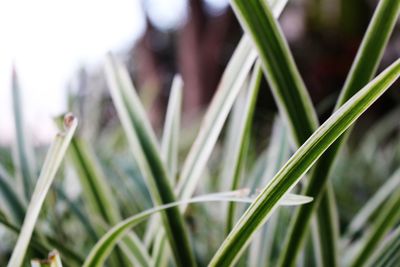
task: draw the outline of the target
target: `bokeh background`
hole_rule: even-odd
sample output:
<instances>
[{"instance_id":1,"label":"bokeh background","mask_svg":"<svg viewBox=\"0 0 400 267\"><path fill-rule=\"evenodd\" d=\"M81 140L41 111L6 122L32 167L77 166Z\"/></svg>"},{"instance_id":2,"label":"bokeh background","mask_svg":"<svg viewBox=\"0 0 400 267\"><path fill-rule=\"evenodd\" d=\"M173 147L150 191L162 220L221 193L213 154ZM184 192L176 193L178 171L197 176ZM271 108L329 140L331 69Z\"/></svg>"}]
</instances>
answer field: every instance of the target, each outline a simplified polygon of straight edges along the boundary
<instances>
[{"instance_id":1,"label":"bokeh background","mask_svg":"<svg viewBox=\"0 0 400 267\"><path fill-rule=\"evenodd\" d=\"M12 65L17 69L22 90L27 126L31 129L33 142L42 143L47 141L55 131L51 118L66 110L68 95L75 95L87 99L107 97L102 68L103 57L107 51L113 51L127 64L137 87L150 107L150 115L155 126L161 125L172 78L175 73L180 73L185 83L184 104L184 120L189 120L203 109L211 99L224 68L242 33L227 0L150 0L58 1L42 0L30 1L19 0L0 2L0 88L0 142L7 143L14 140L10 85ZM323 111L330 111L342 85L377 2L376 0L291 0L280 19L281 26L288 40L301 73L315 104ZM383 59L382 66L386 66L400 55L400 33L397 25ZM388 111L399 102L399 93L392 90L373 109L372 115ZM267 90L262 90L259 107L274 111L273 101ZM90 104L82 99L82 107ZM91 105L95 111L100 107ZM330 112L321 112L323 117Z\"/></svg>"}]
</instances>

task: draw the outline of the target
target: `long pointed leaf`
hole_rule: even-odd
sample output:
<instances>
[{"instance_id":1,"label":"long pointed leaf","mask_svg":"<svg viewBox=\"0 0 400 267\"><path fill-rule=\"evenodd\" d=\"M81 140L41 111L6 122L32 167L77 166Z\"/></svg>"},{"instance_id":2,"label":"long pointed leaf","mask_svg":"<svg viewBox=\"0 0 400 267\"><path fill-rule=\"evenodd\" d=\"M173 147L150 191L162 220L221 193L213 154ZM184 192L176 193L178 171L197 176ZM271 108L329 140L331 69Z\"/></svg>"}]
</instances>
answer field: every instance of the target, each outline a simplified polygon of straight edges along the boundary
<instances>
[{"instance_id":1,"label":"long pointed leaf","mask_svg":"<svg viewBox=\"0 0 400 267\"><path fill-rule=\"evenodd\" d=\"M42 206L50 186L52 183L73 135L77 126L77 119L69 114L65 116L64 124L66 128L66 132L62 132L57 134L47 154L42 170L35 187L24 221L20 234L8 265L10 267L19 267L22 263L38 217Z\"/></svg>"},{"instance_id":2,"label":"long pointed leaf","mask_svg":"<svg viewBox=\"0 0 400 267\"><path fill-rule=\"evenodd\" d=\"M106 73L112 97L133 152L137 163L142 173L146 178L149 190L155 203L161 205L166 203L175 202L175 197L166 168L161 158L155 135L151 129L150 123L147 120L143 106L141 104L126 70L116 63L110 54L106 67ZM188 233L182 216L178 208L174 207L162 213L163 220L165 229L170 242L177 265L182 266L195 266L194 257L190 247Z\"/></svg>"},{"instance_id":3,"label":"long pointed leaf","mask_svg":"<svg viewBox=\"0 0 400 267\"><path fill-rule=\"evenodd\" d=\"M301 178L312 166L315 162L337 138L361 116L369 106L381 96L400 75L400 58L355 95L339 109L323 124L313 134L298 150L263 190L241 218L215 255L209 266L229 266L234 263L246 247L255 231L262 226L276 208L278 202L282 196L293 188Z\"/></svg>"}]
</instances>

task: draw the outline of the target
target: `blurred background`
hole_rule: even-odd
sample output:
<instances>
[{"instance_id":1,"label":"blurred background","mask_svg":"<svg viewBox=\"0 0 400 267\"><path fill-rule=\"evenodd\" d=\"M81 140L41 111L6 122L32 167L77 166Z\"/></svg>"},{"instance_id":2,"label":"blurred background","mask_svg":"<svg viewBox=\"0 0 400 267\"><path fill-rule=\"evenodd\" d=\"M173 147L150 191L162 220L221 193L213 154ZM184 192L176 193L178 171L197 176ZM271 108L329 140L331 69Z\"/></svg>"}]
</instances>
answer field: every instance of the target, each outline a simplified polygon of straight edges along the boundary
<instances>
[{"instance_id":1,"label":"blurred background","mask_svg":"<svg viewBox=\"0 0 400 267\"><path fill-rule=\"evenodd\" d=\"M108 98L103 75L102 65L105 53L112 51L128 65L133 79L144 100L148 105L151 118L156 127L161 125L172 78L175 73L180 73L185 83L184 102L184 121L189 121L205 107L214 93L222 72L242 33L227 0L150 0L58 1L42 0L30 1L18 0L14 1L1 1L0 6L0 102L0 142L4 144L14 140L12 106L10 85L12 65L16 68L19 78L26 122L34 143L46 143L54 133L53 117L67 110L67 100L71 95L78 101L82 112L109 112L107 104L97 106ZM314 102L321 110L321 117L328 115L342 85L377 2L376 0L291 0L280 18L280 23L287 38L301 73ZM385 66L400 56L400 33L397 25L381 66ZM399 102L399 93L392 90L375 107L373 113L387 112ZM273 101L267 90L262 90L259 107L274 111Z\"/></svg>"}]
</instances>

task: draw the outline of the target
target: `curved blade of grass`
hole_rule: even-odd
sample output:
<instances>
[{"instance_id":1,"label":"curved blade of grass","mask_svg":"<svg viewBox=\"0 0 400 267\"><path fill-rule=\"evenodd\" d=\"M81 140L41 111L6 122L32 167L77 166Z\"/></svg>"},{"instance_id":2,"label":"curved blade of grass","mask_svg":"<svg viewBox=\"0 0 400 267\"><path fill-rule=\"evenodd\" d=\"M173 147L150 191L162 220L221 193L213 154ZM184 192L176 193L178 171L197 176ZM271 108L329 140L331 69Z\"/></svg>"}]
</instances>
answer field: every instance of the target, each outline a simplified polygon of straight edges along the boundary
<instances>
[{"instance_id":1,"label":"curved blade of grass","mask_svg":"<svg viewBox=\"0 0 400 267\"><path fill-rule=\"evenodd\" d=\"M4 168L0 164L0 198L2 202L2 206L6 207L6 214L12 217L12 221L17 223L22 224L25 214L26 208L16 190L9 175Z\"/></svg>"},{"instance_id":2,"label":"curved blade of grass","mask_svg":"<svg viewBox=\"0 0 400 267\"><path fill-rule=\"evenodd\" d=\"M380 210L384 203L392 194L396 189L400 187L400 168L390 177L368 201L362 208L354 217L350 223L344 236L347 244L353 236L361 231L363 227L365 227L372 216Z\"/></svg>"},{"instance_id":3,"label":"curved blade of grass","mask_svg":"<svg viewBox=\"0 0 400 267\"><path fill-rule=\"evenodd\" d=\"M145 112L136 93L132 83L126 70L117 64L110 54L106 66L106 73L112 97L124 129L139 168L146 179L148 187L154 202L159 205L176 201L170 181L171 180L161 158L155 135L151 128L150 124L146 117ZM162 217L164 225L174 256L177 266L195 266L194 257L190 247L188 233L182 216L178 208L174 207L162 213Z\"/></svg>"},{"instance_id":4,"label":"curved blade of grass","mask_svg":"<svg viewBox=\"0 0 400 267\"><path fill-rule=\"evenodd\" d=\"M297 151L263 190L241 218L215 255L210 263L210 266L230 266L236 261L246 247L255 231L262 226L276 208L278 202L283 195L291 190L316 161L337 138L361 116L366 109L383 94L400 75L400 58L355 95L339 109L323 124L316 130L313 134Z\"/></svg>"},{"instance_id":5,"label":"curved blade of grass","mask_svg":"<svg viewBox=\"0 0 400 267\"><path fill-rule=\"evenodd\" d=\"M236 133L236 137L233 142L231 154L233 157L229 164L224 165L229 167L231 171L228 173L228 177L231 181L230 190L233 191L239 188L240 184L240 179L245 163L244 164L245 157L248 147L248 139L250 136L250 132L259 89L262 76L262 72L260 62L258 61L255 66L251 79L248 91L245 96L243 108L241 111L240 121L234 126ZM228 209L226 231L228 234L234 225L235 206L234 203L228 203Z\"/></svg>"},{"instance_id":6,"label":"curved blade of grass","mask_svg":"<svg viewBox=\"0 0 400 267\"><path fill-rule=\"evenodd\" d=\"M219 202L224 201L233 202L250 203L254 200L252 196L249 195L250 191L245 189L240 190L220 193L209 194L185 200L174 202L149 209L126 219L113 227L102 237L92 249L85 261L83 267L89 267L102 266L105 260L119 240L125 235L128 230L144 220L153 214L168 209L176 207L180 205L185 205L193 203L210 202ZM296 199L295 205L300 205L312 201L312 199L306 196L293 195L289 198ZM286 203L285 198L282 203ZM290 199L289 202L293 203Z\"/></svg>"},{"instance_id":7,"label":"curved blade of grass","mask_svg":"<svg viewBox=\"0 0 400 267\"><path fill-rule=\"evenodd\" d=\"M64 120L64 124L66 128L66 132L62 132L57 134L48 152L30 202L27 211L19 236L8 265L10 267L19 267L22 263L38 217L42 206L50 186L52 183L73 135L77 126L77 119L70 114L67 114Z\"/></svg>"},{"instance_id":8,"label":"curved blade of grass","mask_svg":"<svg viewBox=\"0 0 400 267\"><path fill-rule=\"evenodd\" d=\"M325 193L324 188L329 176L330 171L341 146L345 142L345 136L339 138L325 153L317 163L313 171L310 176L309 183L303 191L303 194L309 195L314 197L315 201L309 205L302 207L295 212L294 217L289 227L288 233L284 248L281 257L280 266L292 266L300 249L304 238L305 230L315 209L320 205L318 219L319 223L326 225L323 227L319 227L320 232L320 236L324 238L322 250L324 264L332 264L335 260L337 265L336 257L331 258L337 253L332 253L336 248L335 240L334 236L329 236L337 231L337 222L332 218L328 220L326 216L334 216L334 210L329 211L333 205L329 202L329 198ZM347 79L336 106L336 109L342 105L356 92L371 80L376 71L376 67L380 61L384 49L395 24L399 11L399 1L382 0L379 4L377 9L372 19Z\"/></svg>"},{"instance_id":9,"label":"curved blade of grass","mask_svg":"<svg viewBox=\"0 0 400 267\"><path fill-rule=\"evenodd\" d=\"M366 264L366 266L371 267L388 267L392 266L395 267L398 262L399 262L400 258L400 227L398 226L393 232L385 241L383 245L377 250ZM392 260L397 260L395 264L393 264Z\"/></svg>"},{"instance_id":10,"label":"curved blade of grass","mask_svg":"<svg viewBox=\"0 0 400 267\"><path fill-rule=\"evenodd\" d=\"M15 131L17 139L16 145L17 159L17 163L18 169L21 173L22 182L24 193L25 201L30 199L33 187L35 171L34 168L34 164L32 156L27 143L24 123L23 112L21 102L20 88L18 80L17 73L14 66L12 76L12 93L13 107L15 127Z\"/></svg>"},{"instance_id":11,"label":"curved blade of grass","mask_svg":"<svg viewBox=\"0 0 400 267\"><path fill-rule=\"evenodd\" d=\"M393 227L399 222L400 216L400 188L397 188L395 192L391 195L389 199L381 208L379 216L376 220L372 223L370 228L366 235L362 238L358 244L359 246L351 263L349 266L355 267L362 266L367 262L379 244L390 230Z\"/></svg>"}]
</instances>

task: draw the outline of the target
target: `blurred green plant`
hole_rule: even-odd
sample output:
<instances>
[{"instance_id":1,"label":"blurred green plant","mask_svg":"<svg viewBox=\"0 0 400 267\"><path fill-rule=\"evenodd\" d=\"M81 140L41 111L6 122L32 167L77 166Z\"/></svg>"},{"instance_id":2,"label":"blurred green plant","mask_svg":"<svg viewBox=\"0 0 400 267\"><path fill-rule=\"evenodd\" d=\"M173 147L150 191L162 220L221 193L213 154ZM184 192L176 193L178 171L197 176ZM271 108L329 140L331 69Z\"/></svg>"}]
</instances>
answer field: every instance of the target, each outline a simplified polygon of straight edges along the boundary
<instances>
[{"instance_id":1,"label":"blurred green plant","mask_svg":"<svg viewBox=\"0 0 400 267\"><path fill-rule=\"evenodd\" d=\"M400 1L381 0L370 23L333 114L319 126L317 115L277 20L287 1L283 0L233 0L232 4L245 32L225 70L216 93L184 160L182 160L182 140L187 134L180 125L183 82L178 75L174 79L161 140L152 127L142 103L124 66L110 54L105 65L105 71L113 103L122 127L112 120L95 138L80 130L75 134L77 119L68 113L60 125L65 128L58 133L48 151L38 179L34 179L36 172L24 123L16 72L13 72L13 95L16 132L16 155L14 165L7 159L11 158L9 149L1 149L0 178L0 224L10 231L0 232L8 242L2 249L12 256L7 261L2 255L0 260L12 267L27 265L31 258L44 258L54 247L59 253L52 253L47 260L31 260L32 266L69 266L205 266L247 266L293 266L301 264L308 266L393 266L400 260L399 239L400 203L399 178L400 148L397 139L399 110L380 118L354 149L345 145L348 129L400 77L400 58L374 78L377 68L400 11ZM273 124L268 146L262 150L252 134L252 127L261 80L264 74L280 111ZM86 113L79 117L85 126L100 116ZM355 191L375 188L379 185L379 190L372 190L359 200ZM41 161L44 148L35 148L36 162ZM222 150L217 141L227 123ZM211 204L207 202L229 202L227 206ZM141 223L153 214L157 214L146 224ZM279 207L288 205L301 207L292 209ZM66 152L68 156L65 164L61 164ZM205 192L199 196L193 196L195 192ZM16 235L16 246L11 250ZM338 230L343 224L345 231Z\"/></svg>"}]
</instances>

